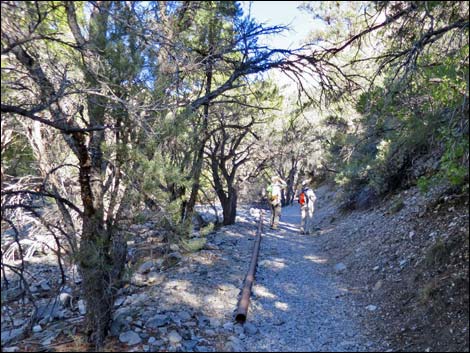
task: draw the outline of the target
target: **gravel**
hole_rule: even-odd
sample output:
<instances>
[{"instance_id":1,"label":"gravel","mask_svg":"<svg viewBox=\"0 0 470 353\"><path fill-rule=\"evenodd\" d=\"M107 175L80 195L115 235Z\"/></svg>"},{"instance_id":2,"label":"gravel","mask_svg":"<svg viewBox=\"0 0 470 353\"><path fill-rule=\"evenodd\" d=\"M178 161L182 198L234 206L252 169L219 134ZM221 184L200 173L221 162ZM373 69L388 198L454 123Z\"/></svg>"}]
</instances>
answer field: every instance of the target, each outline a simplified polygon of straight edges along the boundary
<instances>
[{"instance_id":1,"label":"gravel","mask_svg":"<svg viewBox=\"0 0 470 353\"><path fill-rule=\"evenodd\" d=\"M298 229L300 222L300 209L294 205L283 209L279 231L266 228L262 240L259 261L262 265L258 267L247 323L259 329L258 334L247 336L244 343L252 351L374 351L379 346L366 337L359 324L359 316L363 308L358 307L347 298L348 289L335 281L334 268L327 258L322 257L315 241L315 235L301 235Z\"/></svg>"}]
</instances>

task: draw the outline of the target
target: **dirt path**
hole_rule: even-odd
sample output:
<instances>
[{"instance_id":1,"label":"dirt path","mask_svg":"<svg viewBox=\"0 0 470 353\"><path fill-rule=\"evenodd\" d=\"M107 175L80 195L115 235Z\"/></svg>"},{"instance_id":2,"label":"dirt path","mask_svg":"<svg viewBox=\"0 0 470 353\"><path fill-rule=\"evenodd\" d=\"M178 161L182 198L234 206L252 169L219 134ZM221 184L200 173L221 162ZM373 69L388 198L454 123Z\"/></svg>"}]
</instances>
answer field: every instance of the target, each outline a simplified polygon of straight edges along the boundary
<instances>
[{"instance_id":1,"label":"dirt path","mask_svg":"<svg viewBox=\"0 0 470 353\"><path fill-rule=\"evenodd\" d=\"M301 235L298 230L300 222L300 210L298 205L283 208L279 231L266 227L262 240L259 261L248 320L259 329L259 334L246 338L245 345L252 351L373 351L379 349L377 343L370 340L363 333L359 324L358 314L365 309L357 306L344 295L347 290L336 279L334 274L335 268L326 258L322 257L314 235Z\"/></svg>"}]
</instances>

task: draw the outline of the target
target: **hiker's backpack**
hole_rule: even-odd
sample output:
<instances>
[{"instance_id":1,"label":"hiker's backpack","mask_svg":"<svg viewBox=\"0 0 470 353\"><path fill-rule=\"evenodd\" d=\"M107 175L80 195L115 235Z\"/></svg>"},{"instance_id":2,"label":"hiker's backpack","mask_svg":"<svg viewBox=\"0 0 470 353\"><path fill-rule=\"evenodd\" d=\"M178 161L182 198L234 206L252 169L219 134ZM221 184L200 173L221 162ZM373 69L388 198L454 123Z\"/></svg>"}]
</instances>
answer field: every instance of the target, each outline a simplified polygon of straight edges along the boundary
<instances>
[{"instance_id":1,"label":"hiker's backpack","mask_svg":"<svg viewBox=\"0 0 470 353\"><path fill-rule=\"evenodd\" d=\"M280 202L280 188L272 184L267 187L267 191L268 201L269 201L271 205L275 206L279 204Z\"/></svg>"},{"instance_id":2,"label":"hiker's backpack","mask_svg":"<svg viewBox=\"0 0 470 353\"><path fill-rule=\"evenodd\" d=\"M272 194L272 185L270 185L266 188L268 200L271 200Z\"/></svg>"},{"instance_id":3,"label":"hiker's backpack","mask_svg":"<svg viewBox=\"0 0 470 353\"><path fill-rule=\"evenodd\" d=\"M299 200L298 201L301 206L303 206L306 202L306 196L304 191L302 191L299 196Z\"/></svg>"}]
</instances>

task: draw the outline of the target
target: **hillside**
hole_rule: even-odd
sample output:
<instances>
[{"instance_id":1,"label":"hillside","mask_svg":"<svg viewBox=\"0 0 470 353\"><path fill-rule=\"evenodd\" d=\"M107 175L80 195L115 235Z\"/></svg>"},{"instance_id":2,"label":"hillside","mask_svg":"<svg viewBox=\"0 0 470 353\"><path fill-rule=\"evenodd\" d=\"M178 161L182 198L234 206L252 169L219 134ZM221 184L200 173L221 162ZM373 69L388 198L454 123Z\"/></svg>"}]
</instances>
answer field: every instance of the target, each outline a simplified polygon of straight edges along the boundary
<instances>
[{"instance_id":1,"label":"hillside","mask_svg":"<svg viewBox=\"0 0 470 353\"><path fill-rule=\"evenodd\" d=\"M393 351L468 351L469 347L469 272L469 235L468 198L457 195L447 195L440 189L425 198L415 187L390 196L371 209L340 214L337 206L331 202L335 197L335 191L324 185L318 191L321 196L316 215L319 228L318 239L320 246L332 264L344 263L337 275L349 286L345 293L369 308L362 318L363 323L373 335L387 343Z\"/></svg>"}]
</instances>

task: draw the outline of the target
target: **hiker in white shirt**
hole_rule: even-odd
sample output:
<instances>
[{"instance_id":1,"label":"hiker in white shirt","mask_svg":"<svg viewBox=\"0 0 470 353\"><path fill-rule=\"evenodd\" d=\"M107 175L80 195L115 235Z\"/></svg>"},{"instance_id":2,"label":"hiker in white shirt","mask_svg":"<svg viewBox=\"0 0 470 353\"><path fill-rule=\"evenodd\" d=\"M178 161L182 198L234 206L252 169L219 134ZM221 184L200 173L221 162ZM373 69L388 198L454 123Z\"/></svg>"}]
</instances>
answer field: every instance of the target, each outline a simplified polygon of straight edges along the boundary
<instances>
[{"instance_id":1,"label":"hiker in white shirt","mask_svg":"<svg viewBox=\"0 0 470 353\"><path fill-rule=\"evenodd\" d=\"M313 224L313 219L314 205L316 200L316 196L312 189L308 185L308 180L304 180L302 183L302 188L301 192L299 196L299 202L301 209L301 224L300 228L301 234L309 234L312 232Z\"/></svg>"}]
</instances>

